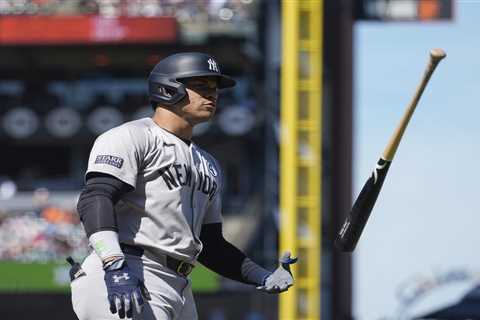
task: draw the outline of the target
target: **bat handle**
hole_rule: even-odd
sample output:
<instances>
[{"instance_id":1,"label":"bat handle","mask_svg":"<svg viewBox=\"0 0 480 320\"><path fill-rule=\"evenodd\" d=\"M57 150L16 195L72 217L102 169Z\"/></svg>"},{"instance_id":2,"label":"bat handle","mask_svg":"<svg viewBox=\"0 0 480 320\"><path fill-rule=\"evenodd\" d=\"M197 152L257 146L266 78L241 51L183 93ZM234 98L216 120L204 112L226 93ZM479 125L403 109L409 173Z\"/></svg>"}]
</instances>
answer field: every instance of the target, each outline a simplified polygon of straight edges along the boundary
<instances>
[{"instance_id":1,"label":"bat handle","mask_svg":"<svg viewBox=\"0 0 480 320\"><path fill-rule=\"evenodd\" d=\"M384 150L382 154L383 159L388 161L392 161L394 157L400 142L402 138L406 128L410 120L430 78L441 60L446 57L446 53L441 49L437 48L430 51L430 59L422 78L410 103L406 109L404 114L395 131L387 145Z\"/></svg>"}]
</instances>

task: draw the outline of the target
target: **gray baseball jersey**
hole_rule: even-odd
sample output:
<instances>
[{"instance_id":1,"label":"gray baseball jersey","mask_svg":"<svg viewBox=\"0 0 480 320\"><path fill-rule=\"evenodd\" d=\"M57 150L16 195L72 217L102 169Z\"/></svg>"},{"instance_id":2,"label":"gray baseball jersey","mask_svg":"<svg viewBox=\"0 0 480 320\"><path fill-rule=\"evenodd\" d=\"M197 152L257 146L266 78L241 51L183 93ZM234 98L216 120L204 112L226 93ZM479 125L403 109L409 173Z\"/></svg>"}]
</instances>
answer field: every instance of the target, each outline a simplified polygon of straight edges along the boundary
<instances>
[{"instance_id":1,"label":"gray baseball jersey","mask_svg":"<svg viewBox=\"0 0 480 320\"><path fill-rule=\"evenodd\" d=\"M209 154L192 143L188 143L157 125L150 117L138 120L129 122L108 131L99 136L95 142L90 154L87 173L99 172L111 175L134 187L134 191L126 194L116 205L115 209L119 231L119 242L145 247L152 254L166 254L185 261L194 261L202 249L202 245L199 239L202 224L221 222L221 203L222 175L217 161Z\"/></svg>"}]
</instances>

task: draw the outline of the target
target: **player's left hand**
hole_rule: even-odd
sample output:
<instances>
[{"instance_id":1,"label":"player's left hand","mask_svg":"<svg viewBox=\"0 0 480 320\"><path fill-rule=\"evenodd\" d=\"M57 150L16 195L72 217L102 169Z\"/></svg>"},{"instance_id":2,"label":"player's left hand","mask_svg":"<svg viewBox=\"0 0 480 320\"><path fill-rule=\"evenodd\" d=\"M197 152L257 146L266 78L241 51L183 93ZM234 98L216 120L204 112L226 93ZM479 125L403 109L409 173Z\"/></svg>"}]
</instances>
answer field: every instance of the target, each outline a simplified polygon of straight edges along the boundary
<instances>
[{"instance_id":1,"label":"player's left hand","mask_svg":"<svg viewBox=\"0 0 480 320\"><path fill-rule=\"evenodd\" d=\"M296 257L292 259L290 252L286 251L279 260L281 265L271 274L266 278L263 286L256 287L258 290L263 291L269 293L279 293L289 290L287 289L293 285L294 280L290 270L290 265L296 263L298 259Z\"/></svg>"}]
</instances>

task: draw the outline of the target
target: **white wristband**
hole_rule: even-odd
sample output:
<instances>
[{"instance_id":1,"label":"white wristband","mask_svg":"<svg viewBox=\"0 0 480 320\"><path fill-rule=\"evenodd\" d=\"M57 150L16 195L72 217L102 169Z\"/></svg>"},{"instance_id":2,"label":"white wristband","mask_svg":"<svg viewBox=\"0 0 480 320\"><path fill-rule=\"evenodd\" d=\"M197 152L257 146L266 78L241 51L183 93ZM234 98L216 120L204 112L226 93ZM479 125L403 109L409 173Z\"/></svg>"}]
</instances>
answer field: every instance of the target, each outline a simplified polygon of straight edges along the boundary
<instances>
[{"instance_id":1,"label":"white wristband","mask_svg":"<svg viewBox=\"0 0 480 320\"><path fill-rule=\"evenodd\" d=\"M96 253L100 258L103 262L107 259L113 257L125 257L120 247L118 237L118 233L114 231L107 230L105 231L99 231L92 234L89 238L90 245L91 245Z\"/></svg>"}]
</instances>

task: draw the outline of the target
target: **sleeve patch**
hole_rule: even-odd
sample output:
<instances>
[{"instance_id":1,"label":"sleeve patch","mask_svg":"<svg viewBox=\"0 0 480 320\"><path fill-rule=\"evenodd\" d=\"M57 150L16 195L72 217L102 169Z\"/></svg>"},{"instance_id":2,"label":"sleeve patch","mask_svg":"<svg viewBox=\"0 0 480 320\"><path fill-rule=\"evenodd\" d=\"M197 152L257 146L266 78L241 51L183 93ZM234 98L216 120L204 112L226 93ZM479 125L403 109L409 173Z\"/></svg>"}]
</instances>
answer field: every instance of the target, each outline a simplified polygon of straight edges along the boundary
<instances>
[{"instance_id":1,"label":"sleeve patch","mask_svg":"<svg viewBox=\"0 0 480 320\"><path fill-rule=\"evenodd\" d=\"M123 158L110 155L98 155L95 160L95 164L107 164L118 168L119 169L123 166L124 160Z\"/></svg>"}]
</instances>

